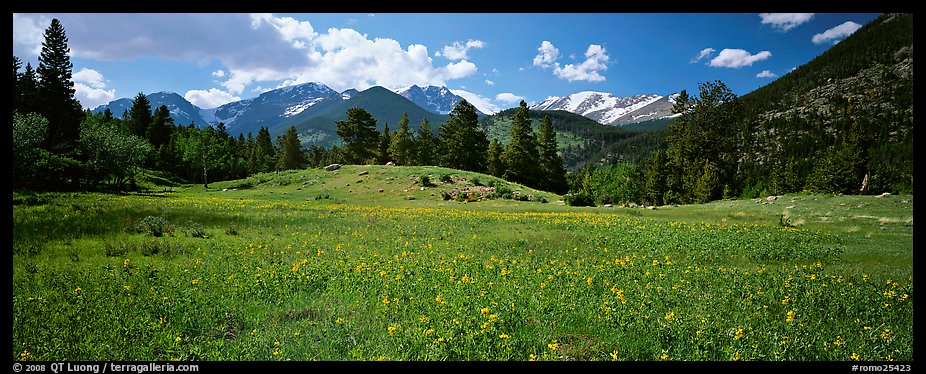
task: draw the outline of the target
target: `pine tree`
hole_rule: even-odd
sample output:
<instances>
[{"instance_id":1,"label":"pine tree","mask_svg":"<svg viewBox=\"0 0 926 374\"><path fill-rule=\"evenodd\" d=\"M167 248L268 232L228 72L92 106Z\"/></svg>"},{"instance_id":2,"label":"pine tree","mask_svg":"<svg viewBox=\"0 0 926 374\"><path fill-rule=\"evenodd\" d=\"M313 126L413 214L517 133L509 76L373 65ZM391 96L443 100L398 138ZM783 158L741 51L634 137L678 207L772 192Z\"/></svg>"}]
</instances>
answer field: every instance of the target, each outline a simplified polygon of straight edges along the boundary
<instances>
[{"instance_id":1,"label":"pine tree","mask_svg":"<svg viewBox=\"0 0 926 374\"><path fill-rule=\"evenodd\" d=\"M389 148L391 144L391 135L388 123L385 123L383 131L380 136L377 148L376 162L381 165L390 162Z\"/></svg>"},{"instance_id":2,"label":"pine tree","mask_svg":"<svg viewBox=\"0 0 926 374\"><path fill-rule=\"evenodd\" d=\"M379 135L376 129L376 121L369 112L361 108L349 108L346 113L347 117L346 121L336 121L336 134L344 140L344 145L342 149L345 163L352 164L361 164L375 159L379 139Z\"/></svg>"},{"instance_id":3,"label":"pine tree","mask_svg":"<svg viewBox=\"0 0 926 374\"><path fill-rule=\"evenodd\" d=\"M39 100L38 82L36 74L30 63L27 63L23 73L19 77L18 81L19 101L19 112L23 114L37 112L40 105Z\"/></svg>"},{"instance_id":4,"label":"pine tree","mask_svg":"<svg viewBox=\"0 0 926 374\"><path fill-rule=\"evenodd\" d=\"M441 146L441 166L471 171L482 172L486 171L486 156L489 144L487 137L478 124L478 115L474 106L465 100L461 100L449 114L450 118L439 130Z\"/></svg>"},{"instance_id":5,"label":"pine tree","mask_svg":"<svg viewBox=\"0 0 926 374\"><path fill-rule=\"evenodd\" d=\"M133 100L130 108L128 117L125 123L132 135L138 136L143 138L147 135L147 130L153 121L152 109L149 101L143 92L139 92Z\"/></svg>"},{"instance_id":6,"label":"pine tree","mask_svg":"<svg viewBox=\"0 0 926 374\"><path fill-rule=\"evenodd\" d=\"M503 159L506 165L504 179L533 187L538 187L542 177L542 171L541 166L538 162L539 158L538 146L531 125L527 104L522 100L519 107L515 110L510 135L511 139L503 154Z\"/></svg>"},{"instance_id":7,"label":"pine tree","mask_svg":"<svg viewBox=\"0 0 926 374\"><path fill-rule=\"evenodd\" d=\"M68 40L63 27L58 19L53 19L44 34L44 40L39 58L39 65L37 69L39 98L40 106L36 109L49 121L48 134L45 145L49 149L56 149L66 152L75 146L80 132L80 124L84 117L84 113L79 102L75 97L74 83L72 79L72 65L69 56Z\"/></svg>"},{"instance_id":8,"label":"pine tree","mask_svg":"<svg viewBox=\"0 0 926 374\"><path fill-rule=\"evenodd\" d=\"M420 125L416 136L414 148L415 150L414 165L423 165L427 166L436 165L435 156L439 144L437 139L432 132L430 124L427 118L424 118Z\"/></svg>"},{"instance_id":9,"label":"pine tree","mask_svg":"<svg viewBox=\"0 0 926 374\"><path fill-rule=\"evenodd\" d=\"M504 149L498 139L493 139L488 150L487 160L488 168L488 173L497 177L503 177L505 170L505 164L502 158L502 156Z\"/></svg>"},{"instance_id":10,"label":"pine tree","mask_svg":"<svg viewBox=\"0 0 926 374\"><path fill-rule=\"evenodd\" d=\"M268 128L262 126L259 131L249 157L249 168L252 173L268 172L272 171L277 159L277 150L272 141Z\"/></svg>"},{"instance_id":11,"label":"pine tree","mask_svg":"<svg viewBox=\"0 0 926 374\"><path fill-rule=\"evenodd\" d=\"M276 168L278 170L284 170L301 169L305 167L306 159L301 147L301 143L298 137L298 133L295 126L291 126L283 136L279 140L280 156Z\"/></svg>"},{"instance_id":12,"label":"pine tree","mask_svg":"<svg viewBox=\"0 0 926 374\"><path fill-rule=\"evenodd\" d=\"M166 105L162 105L156 109L151 125L146 130L146 137L155 149L157 149L168 142L170 138L171 131L174 126L174 121L170 114L170 112Z\"/></svg>"},{"instance_id":13,"label":"pine tree","mask_svg":"<svg viewBox=\"0 0 926 374\"><path fill-rule=\"evenodd\" d=\"M543 175L540 187L545 190L560 194L565 193L568 189L568 183L566 177L566 171L562 158L557 152L558 145L556 139L556 134L553 129L552 123L547 115L545 116L541 124L538 140L540 167L541 165Z\"/></svg>"},{"instance_id":14,"label":"pine tree","mask_svg":"<svg viewBox=\"0 0 926 374\"><path fill-rule=\"evenodd\" d=\"M19 85L19 79L20 75L19 70L22 66L20 59L14 55L13 58L13 69L12 92L11 101L12 109L14 112L19 110L21 105L21 101Z\"/></svg>"},{"instance_id":15,"label":"pine tree","mask_svg":"<svg viewBox=\"0 0 926 374\"><path fill-rule=\"evenodd\" d=\"M389 148L389 154L392 160L399 165L410 165L413 163L414 155L414 148L415 142L409 126L407 113L404 113L399 122L400 129L392 135L392 139Z\"/></svg>"}]
</instances>

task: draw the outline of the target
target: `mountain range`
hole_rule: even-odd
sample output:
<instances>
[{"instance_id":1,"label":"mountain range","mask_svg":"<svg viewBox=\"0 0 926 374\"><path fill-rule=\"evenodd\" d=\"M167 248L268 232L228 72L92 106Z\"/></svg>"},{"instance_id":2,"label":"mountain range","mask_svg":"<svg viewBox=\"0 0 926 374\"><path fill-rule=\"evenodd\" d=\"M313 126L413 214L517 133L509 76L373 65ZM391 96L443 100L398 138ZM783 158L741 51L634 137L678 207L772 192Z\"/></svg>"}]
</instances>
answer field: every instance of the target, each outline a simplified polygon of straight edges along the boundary
<instances>
[{"instance_id":1,"label":"mountain range","mask_svg":"<svg viewBox=\"0 0 926 374\"><path fill-rule=\"evenodd\" d=\"M410 125L415 129L426 117L435 127L450 118L446 115L463 99L446 87L413 85L392 91L378 86L361 91L351 88L340 93L321 83L305 83L264 92L257 97L228 103L215 108L199 108L176 93L160 92L146 95L153 110L162 105L167 106L175 123L179 125L216 125L221 122L232 135L255 133L262 127L267 127L273 135L281 134L290 126L295 126L301 134L323 133L322 138L334 139L336 121L345 119L347 108L362 107L377 119L379 130L388 122L394 130L403 113L408 113ZM675 95L661 96L652 94L627 97L617 97L610 93L594 92L582 92L562 97L551 98L531 108L537 110L564 110L584 116L602 124L622 125L670 116ZM101 112L108 108L118 118L132 107L132 99L122 98L96 108L93 112ZM479 112L480 118L486 115Z\"/></svg>"}]
</instances>

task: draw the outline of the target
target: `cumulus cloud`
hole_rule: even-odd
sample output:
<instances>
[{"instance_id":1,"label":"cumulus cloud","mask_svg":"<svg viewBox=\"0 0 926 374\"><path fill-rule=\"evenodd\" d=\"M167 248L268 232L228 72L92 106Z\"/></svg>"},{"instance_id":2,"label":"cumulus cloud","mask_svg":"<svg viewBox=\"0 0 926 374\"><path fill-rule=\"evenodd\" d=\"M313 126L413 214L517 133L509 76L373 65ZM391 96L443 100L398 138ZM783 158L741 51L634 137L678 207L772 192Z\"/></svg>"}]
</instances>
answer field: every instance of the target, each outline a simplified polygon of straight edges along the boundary
<instances>
[{"instance_id":1,"label":"cumulus cloud","mask_svg":"<svg viewBox=\"0 0 926 374\"><path fill-rule=\"evenodd\" d=\"M454 94L464 98L468 102L481 112L487 114L494 114L500 111L500 108L488 99L474 93L468 91L457 89L449 89Z\"/></svg>"},{"instance_id":2,"label":"cumulus cloud","mask_svg":"<svg viewBox=\"0 0 926 374\"><path fill-rule=\"evenodd\" d=\"M850 35L863 26L851 21L847 21L847 22L829 29L822 33L817 34L812 37L812 42L815 44L821 44L833 41L833 42L837 42Z\"/></svg>"},{"instance_id":3,"label":"cumulus cloud","mask_svg":"<svg viewBox=\"0 0 926 374\"><path fill-rule=\"evenodd\" d=\"M756 77L759 78L772 78L777 77L777 75L768 70L763 70L763 71L757 74Z\"/></svg>"},{"instance_id":4,"label":"cumulus cloud","mask_svg":"<svg viewBox=\"0 0 926 374\"><path fill-rule=\"evenodd\" d=\"M709 65L713 67L739 68L746 66L751 66L753 63L767 59L773 55L768 51L762 51L753 55L742 49L723 49L719 54L710 61Z\"/></svg>"},{"instance_id":5,"label":"cumulus cloud","mask_svg":"<svg viewBox=\"0 0 926 374\"><path fill-rule=\"evenodd\" d=\"M486 78L485 83L486 85L490 86L494 86L495 82L487 79Z\"/></svg>"},{"instance_id":6,"label":"cumulus cloud","mask_svg":"<svg viewBox=\"0 0 926 374\"><path fill-rule=\"evenodd\" d=\"M548 41L543 41L538 49L538 53L533 60L533 65L546 69L552 67L554 75L560 78L570 81L586 81L593 82L604 81L606 78L599 73L600 70L606 70L609 57L602 46L595 44L589 45L585 53L585 59L582 63L561 65L556 61L559 57L559 51L553 44Z\"/></svg>"},{"instance_id":7,"label":"cumulus cloud","mask_svg":"<svg viewBox=\"0 0 926 374\"><path fill-rule=\"evenodd\" d=\"M810 21L814 15L814 13L760 13L761 23L770 25L779 31L786 32L793 28Z\"/></svg>"},{"instance_id":8,"label":"cumulus cloud","mask_svg":"<svg viewBox=\"0 0 926 374\"><path fill-rule=\"evenodd\" d=\"M435 64L425 46L418 44L403 45L394 39L370 37L349 28L332 28L317 31L310 22L271 14L243 14L221 13L177 14L148 13L143 14L67 13L42 15L14 14L14 54L29 50L40 51L43 32L52 18L58 18L67 30L72 57L102 61L126 61L142 57L194 61L207 61L221 66L224 73L216 89L190 90L192 95L208 103L220 102L258 86L319 82L339 91L349 88L365 89L376 84L392 89L414 84L446 86L448 81L473 75L478 70L476 64L466 59L455 59L446 65ZM486 44L473 39L459 45L465 48L479 48Z\"/></svg>"},{"instance_id":9,"label":"cumulus cloud","mask_svg":"<svg viewBox=\"0 0 926 374\"><path fill-rule=\"evenodd\" d=\"M695 58L691 59L690 63L695 63L703 59L708 57L715 52L715 49L711 48L705 48L700 51L698 56Z\"/></svg>"},{"instance_id":10,"label":"cumulus cloud","mask_svg":"<svg viewBox=\"0 0 926 374\"><path fill-rule=\"evenodd\" d=\"M227 92L214 88L207 90L190 90L185 93L184 98L191 103L201 108L208 109L217 107L232 102L241 100L242 99Z\"/></svg>"},{"instance_id":11,"label":"cumulus cloud","mask_svg":"<svg viewBox=\"0 0 926 374\"><path fill-rule=\"evenodd\" d=\"M75 96L81 104L83 108L93 109L103 104L107 104L115 98L115 89L107 89L106 81L102 74L95 70L86 68L82 69L71 75L74 82Z\"/></svg>"},{"instance_id":12,"label":"cumulus cloud","mask_svg":"<svg viewBox=\"0 0 926 374\"><path fill-rule=\"evenodd\" d=\"M225 77L226 74L224 70L218 69L220 70L213 71L211 75L214 77L219 78Z\"/></svg>"},{"instance_id":13,"label":"cumulus cloud","mask_svg":"<svg viewBox=\"0 0 926 374\"><path fill-rule=\"evenodd\" d=\"M543 68L548 68L552 66L559 57L559 51L551 42L544 40L541 45L538 49L539 54L535 56L533 60L533 65Z\"/></svg>"},{"instance_id":14,"label":"cumulus cloud","mask_svg":"<svg viewBox=\"0 0 926 374\"><path fill-rule=\"evenodd\" d=\"M496 101L498 101L507 104L511 104L518 103L526 98L514 94L505 92L506 93L499 93L496 97Z\"/></svg>"},{"instance_id":15,"label":"cumulus cloud","mask_svg":"<svg viewBox=\"0 0 926 374\"><path fill-rule=\"evenodd\" d=\"M485 43L483 41L471 39L464 43L457 41L453 42L451 46L444 46L441 52L434 53L438 57L442 56L445 58L452 60L464 60L469 58L467 54L470 49L480 49L485 47Z\"/></svg>"},{"instance_id":16,"label":"cumulus cloud","mask_svg":"<svg viewBox=\"0 0 926 374\"><path fill-rule=\"evenodd\" d=\"M605 49L599 45L591 44L585 52L586 59L580 64L568 64L562 67L556 66L554 73L557 77L571 81L583 81L596 82L603 81L607 78L599 74L599 70L607 70L607 63L610 57L605 53Z\"/></svg>"}]
</instances>

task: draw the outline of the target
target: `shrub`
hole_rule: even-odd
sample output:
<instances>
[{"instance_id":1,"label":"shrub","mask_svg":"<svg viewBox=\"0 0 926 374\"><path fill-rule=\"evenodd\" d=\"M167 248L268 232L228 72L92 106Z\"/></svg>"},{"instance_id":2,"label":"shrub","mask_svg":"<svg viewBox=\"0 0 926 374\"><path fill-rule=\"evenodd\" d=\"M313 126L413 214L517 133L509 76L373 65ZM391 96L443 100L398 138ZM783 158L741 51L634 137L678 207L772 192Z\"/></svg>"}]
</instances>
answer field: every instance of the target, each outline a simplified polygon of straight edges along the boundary
<instances>
[{"instance_id":1,"label":"shrub","mask_svg":"<svg viewBox=\"0 0 926 374\"><path fill-rule=\"evenodd\" d=\"M123 256L128 252L128 248L125 244L119 245L108 242L104 242L104 252L107 257L119 257Z\"/></svg>"},{"instance_id":2,"label":"shrub","mask_svg":"<svg viewBox=\"0 0 926 374\"><path fill-rule=\"evenodd\" d=\"M476 186L483 186L483 185L479 178L477 177L472 179L472 183Z\"/></svg>"},{"instance_id":3,"label":"shrub","mask_svg":"<svg viewBox=\"0 0 926 374\"><path fill-rule=\"evenodd\" d=\"M442 183L453 183L453 180L451 175L449 174L442 174L439 179Z\"/></svg>"},{"instance_id":4,"label":"shrub","mask_svg":"<svg viewBox=\"0 0 926 374\"><path fill-rule=\"evenodd\" d=\"M421 177L420 175L418 182L421 186L428 187L434 186L431 182L429 177L426 175L422 175Z\"/></svg>"},{"instance_id":5,"label":"shrub","mask_svg":"<svg viewBox=\"0 0 926 374\"><path fill-rule=\"evenodd\" d=\"M165 218L157 216L146 216L139 224L139 229L143 232L155 237L160 237L166 234L173 234L173 227Z\"/></svg>"},{"instance_id":6,"label":"shrub","mask_svg":"<svg viewBox=\"0 0 926 374\"><path fill-rule=\"evenodd\" d=\"M595 206L594 198L589 194L583 191L573 192L568 193L564 196L564 200L567 205L572 206Z\"/></svg>"},{"instance_id":7,"label":"shrub","mask_svg":"<svg viewBox=\"0 0 926 374\"><path fill-rule=\"evenodd\" d=\"M197 238L208 238L208 234L207 234L204 226L198 223L190 221L188 225L185 233L190 237Z\"/></svg>"},{"instance_id":8,"label":"shrub","mask_svg":"<svg viewBox=\"0 0 926 374\"><path fill-rule=\"evenodd\" d=\"M225 234L228 235L236 235L238 234L236 225L230 224L232 225L227 226L225 230Z\"/></svg>"}]
</instances>

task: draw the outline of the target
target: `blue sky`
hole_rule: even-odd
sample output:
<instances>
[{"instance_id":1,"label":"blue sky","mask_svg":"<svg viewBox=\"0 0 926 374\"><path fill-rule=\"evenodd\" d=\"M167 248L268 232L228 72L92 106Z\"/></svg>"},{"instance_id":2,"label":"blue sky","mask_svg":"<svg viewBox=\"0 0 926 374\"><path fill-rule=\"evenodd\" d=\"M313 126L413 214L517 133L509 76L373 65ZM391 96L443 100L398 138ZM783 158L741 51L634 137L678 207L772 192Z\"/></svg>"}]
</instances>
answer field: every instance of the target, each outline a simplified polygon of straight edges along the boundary
<instances>
[{"instance_id":1,"label":"blue sky","mask_svg":"<svg viewBox=\"0 0 926 374\"><path fill-rule=\"evenodd\" d=\"M13 55L36 66L43 33L53 17L61 20L69 39L78 100L90 109L118 98L162 91L176 92L202 108L253 97L280 86L309 82L323 83L340 92L349 88L365 89L378 84L392 89L412 85L444 85L473 103L487 113L515 106L520 99L532 103L581 91L609 92L621 96L651 93L665 95L683 90L696 91L698 82L721 80L740 96L764 85L806 63L878 15L865 13L767 14L760 13L630 14L478 13L247 14L243 13L190 14L80 13L52 14L13 14Z\"/></svg>"}]
</instances>

